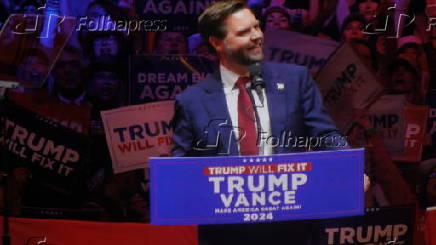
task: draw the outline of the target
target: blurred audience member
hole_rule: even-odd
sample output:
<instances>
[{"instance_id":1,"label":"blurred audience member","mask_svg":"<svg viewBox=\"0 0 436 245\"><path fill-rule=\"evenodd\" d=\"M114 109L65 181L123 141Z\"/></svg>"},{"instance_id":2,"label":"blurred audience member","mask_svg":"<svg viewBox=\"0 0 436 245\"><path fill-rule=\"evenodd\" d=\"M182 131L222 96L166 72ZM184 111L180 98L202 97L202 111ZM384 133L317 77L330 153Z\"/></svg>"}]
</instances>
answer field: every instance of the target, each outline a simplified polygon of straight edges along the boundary
<instances>
[{"instance_id":1,"label":"blurred audience member","mask_svg":"<svg viewBox=\"0 0 436 245\"><path fill-rule=\"evenodd\" d=\"M272 29L289 30L291 29L291 17L287 10L285 8L278 6L273 6L266 9L263 15L263 20L262 24L265 31Z\"/></svg>"},{"instance_id":2,"label":"blurred audience member","mask_svg":"<svg viewBox=\"0 0 436 245\"><path fill-rule=\"evenodd\" d=\"M84 71L83 56L80 50L72 46L66 46L61 54L58 59L52 71L53 83L53 92L56 97L61 101L68 104L75 104L79 105L83 103L85 98L85 80Z\"/></svg>"},{"instance_id":3,"label":"blurred audience member","mask_svg":"<svg viewBox=\"0 0 436 245\"><path fill-rule=\"evenodd\" d=\"M97 0L90 3L87 8L85 15L86 19L86 25L81 27L79 31L79 40L81 45L84 50L85 54L91 52L89 45L89 38L90 33L97 31L102 28L106 28L111 26L109 22L118 20L122 19L122 11L115 5L111 1L105 0Z\"/></svg>"},{"instance_id":4,"label":"blurred audience member","mask_svg":"<svg viewBox=\"0 0 436 245\"><path fill-rule=\"evenodd\" d=\"M420 72L417 67L416 63L414 63L412 59L405 60L407 59L400 58L395 61L392 68L391 73L392 74L391 83L392 86L390 92L392 94L405 94L408 102L411 104L422 104L422 97L419 90Z\"/></svg>"},{"instance_id":5,"label":"blurred audience member","mask_svg":"<svg viewBox=\"0 0 436 245\"><path fill-rule=\"evenodd\" d=\"M212 61L217 62L218 58L212 53L207 45L203 40L200 34L198 33L192 35L188 38L189 48L189 54L196 55L206 58Z\"/></svg>"},{"instance_id":6,"label":"blurred audience member","mask_svg":"<svg viewBox=\"0 0 436 245\"><path fill-rule=\"evenodd\" d=\"M408 60L414 65L415 65L418 71L420 76L419 87L418 86L419 92L424 96L428 91L430 80L429 66L427 62L427 55L425 54L421 39L414 36L406 36L398 39L398 57Z\"/></svg>"},{"instance_id":7,"label":"blurred audience member","mask_svg":"<svg viewBox=\"0 0 436 245\"><path fill-rule=\"evenodd\" d=\"M99 112L102 110L106 110L115 108L121 105L121 100L122 92L121 88L122 82L122 76L119 65L106 63L95 63L90 66L90 79L89 90L88 95L93 106L93 110L97 113L99 119Z\"/></svg>"},{"instance_id":8,"label":"blurred audience member","mask_svg":"<svg viewBox=\"0 0 436 245\"><path fill-rule=\"evenodd\" d=\"M365 17L367 21L369 21L373 20L376 16L376 12L380 2L380 0L357 0L356 3L358 11L357 10L358 14L359 14Z\"/></svg>"},{"instance_id":9,"label":"blurred audience member","mask_svg":"<svg viewBox=\"0 0 436 245\"><path fill-rule=\"evenodd\" d=\"M415 60L417 60L418 56L418 54L422 52L422 48L421 47L422 41L418 38L414 36L404 36L406 37L399 38L398 41L398 54L406 56Z\"/></svg>"},{"instance_id":10,"label":"blurred audience member","mask_svg":"<svg viewBox=\"0 0 436 245\"><path fill-rule=\"evenodd\" d=\"M354 40L366 40L367 38L363 32L366 25L366 20L363 16L359 15L350 15L350 16L346 18L342 26L341 30L342 36L342 40L346 42L350 42Z\"/></svg>"},{"instance_id":11,"label":"blurred audience member","mask_svg":"<svg viewBox=\"0 0 436 245\"><path fill-rule=\"evenodd\" d=\"M126 50L127 42L123 34L117 31L102 31L100 32L96 32L90 33L86 46L86 50L88 50L88 56L91 62L108 63L114 63L124 61L127 63L127 52Z\"/></svg>"},{"instance_id":12,"label":"blurred audience member","mask_svg":"<svg viewBox=\"0 0 436 245\"><path fill-rule=\"evenodd\" d=\"M184 33L180 32L158 32L155 37L154 53L160 55L174 55L187 54L188 52L188 42L187 38Z\"/></svg>"}]
</instances>

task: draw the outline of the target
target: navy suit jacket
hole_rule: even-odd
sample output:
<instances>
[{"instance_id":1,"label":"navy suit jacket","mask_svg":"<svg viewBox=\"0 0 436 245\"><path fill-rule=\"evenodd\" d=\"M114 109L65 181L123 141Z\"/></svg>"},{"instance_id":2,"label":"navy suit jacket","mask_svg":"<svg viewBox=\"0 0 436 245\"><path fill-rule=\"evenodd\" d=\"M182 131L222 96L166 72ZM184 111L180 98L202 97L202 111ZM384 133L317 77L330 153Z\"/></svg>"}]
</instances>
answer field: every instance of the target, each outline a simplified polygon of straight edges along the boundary
<instances>
[{"instance_id":1,"label":"navy suit jacket","mask_svg":"<svg viewBox=\"0 0 436 245\"><path fill-rule=\"evenodd\" d=\"M318 88L305 67L286 64L268 63L261 63L261 69L264 82L270 118L272 137L269 142L273 144L273 153L278 154L307 150L307 140L312 136L312 148L319 150L330 150L346 148L346 142L337 129L334 123L326 111L322 103L322 99ZM172 151L172 156L196 156L239 155L237 141L232 131L231 122L219 70L199 83L193 86L176 96L175 111L173 122L174 136L174 147Z\"/></svg>"}]
</instances>

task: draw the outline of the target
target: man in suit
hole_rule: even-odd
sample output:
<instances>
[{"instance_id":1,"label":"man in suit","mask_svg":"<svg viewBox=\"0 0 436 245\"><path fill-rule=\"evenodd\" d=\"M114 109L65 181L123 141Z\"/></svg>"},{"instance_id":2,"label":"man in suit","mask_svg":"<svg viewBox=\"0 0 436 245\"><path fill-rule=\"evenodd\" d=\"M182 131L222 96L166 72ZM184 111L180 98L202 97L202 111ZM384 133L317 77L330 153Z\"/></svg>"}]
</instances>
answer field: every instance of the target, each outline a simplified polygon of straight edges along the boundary
<instances>
[{"instance_id":1,"label":"man in suit","mask_svg":"<svg viewBox=\"0 0 436 245\"><path fill-rule=\"evenodd\" d=\"M250 10L240 1L231 0L217 2L204 11L199 18L200 33L219 57L220 67L218 71L201 82L176 96L176 107L174 119L174 141L173 156L221 156L244 155L267 155L302 151L308 148L324 150L342 149L347 148L346 140L342 137L331 119L324 109L319 91L306 68L287 64L261 63L260 68L265 86L260 89L251 89L250 71L252 65L262 61L263 57L262 47L263 35L258 21ZM278 222L266 224L244 224L199 226L199 244L290 244L312 244L318 238L312 236L312 232L318 232L316 224L311 221L299 221L295 222Z\"/></svg>"},{"instance_id":2,"label":"man in suit","mask_svg":"<svg viewBox=\"0 0 436 245\"><path fill-rule=\"evenodd\" d=\"M309 148L325 150L342 149L347 147L346 140L342 137L324 108L319 91L306 68L294 65L265 63L261 62L263 58L262 44L264 39L259 22L242 1L220 1L205 10L199 18L200 33L219 57L220 67L218 71L198 84L186 90L176 97L176 111L174 119L174 140L175 146L172 152L172 156L261 155L267 155L303 151ZM252 89L251 84L249 67L260 61L260 68L264 83L264 88Z\"/></svg>"}]
</instances>

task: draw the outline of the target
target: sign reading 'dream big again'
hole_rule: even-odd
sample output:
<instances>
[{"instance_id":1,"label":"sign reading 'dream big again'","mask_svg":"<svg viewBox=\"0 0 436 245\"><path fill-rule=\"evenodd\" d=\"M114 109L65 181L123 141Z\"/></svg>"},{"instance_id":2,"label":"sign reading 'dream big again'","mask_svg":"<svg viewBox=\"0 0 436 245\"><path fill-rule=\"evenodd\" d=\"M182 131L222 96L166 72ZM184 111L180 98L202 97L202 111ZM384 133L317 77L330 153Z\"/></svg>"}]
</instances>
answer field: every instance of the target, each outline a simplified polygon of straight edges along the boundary
<instances>
[{"instance_id":1,"label":"sign reading 'dream big again'","mask_svg":"<svg viewBox=\"0 0 436 245\"><path fill-rule=\"evenodd\" d=\"M245 156L229 157L183 158L151 158L149 162L151 166L151 223L159 225L170 224L208 224L265 222L286 220L313 219L361 215L364 211L363 175L364 157L363 149L339 151L312 152L282 155L243 157Z\"/></svg>"}]
</instances>

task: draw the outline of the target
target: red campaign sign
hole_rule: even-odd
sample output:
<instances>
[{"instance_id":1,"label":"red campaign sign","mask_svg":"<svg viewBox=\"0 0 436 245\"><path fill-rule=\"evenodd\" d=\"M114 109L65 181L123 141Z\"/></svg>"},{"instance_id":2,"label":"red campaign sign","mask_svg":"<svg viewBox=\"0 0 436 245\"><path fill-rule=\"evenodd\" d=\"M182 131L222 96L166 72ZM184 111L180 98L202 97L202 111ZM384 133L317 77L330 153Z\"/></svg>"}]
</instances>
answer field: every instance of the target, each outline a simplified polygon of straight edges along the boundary
<instances>
[{"instance_id":1,"label":"red campaign sign","mask_svg":"<svg viewBox=\"0 0 436 245\"><path fill-rule=\"evenodd\" d=\"M412 162L420 162L421 160L423 148L423 144L426 132L427 123L429 112L429 106L421 106L409 105L404 108L405 127L404 146L404 155L393 158L397 161Z\"/></svg>"},{"instance_id":2,"label":"red campaign sign","mask_svg":"<svg viewBox=\"0 0 436 245\"><path fill-rule=\"evenodd\" d=\"M10 227L11 245L34 245L38 244L55 245L99 244L112 245L126 244L133 245L197 245L197 226L157 226L148 224L132 223L119 223L99 222L60 220L37 219L17 218L10 218ZM3 218L1 221L3 227Z\"/></svg>"}]
</instances>

